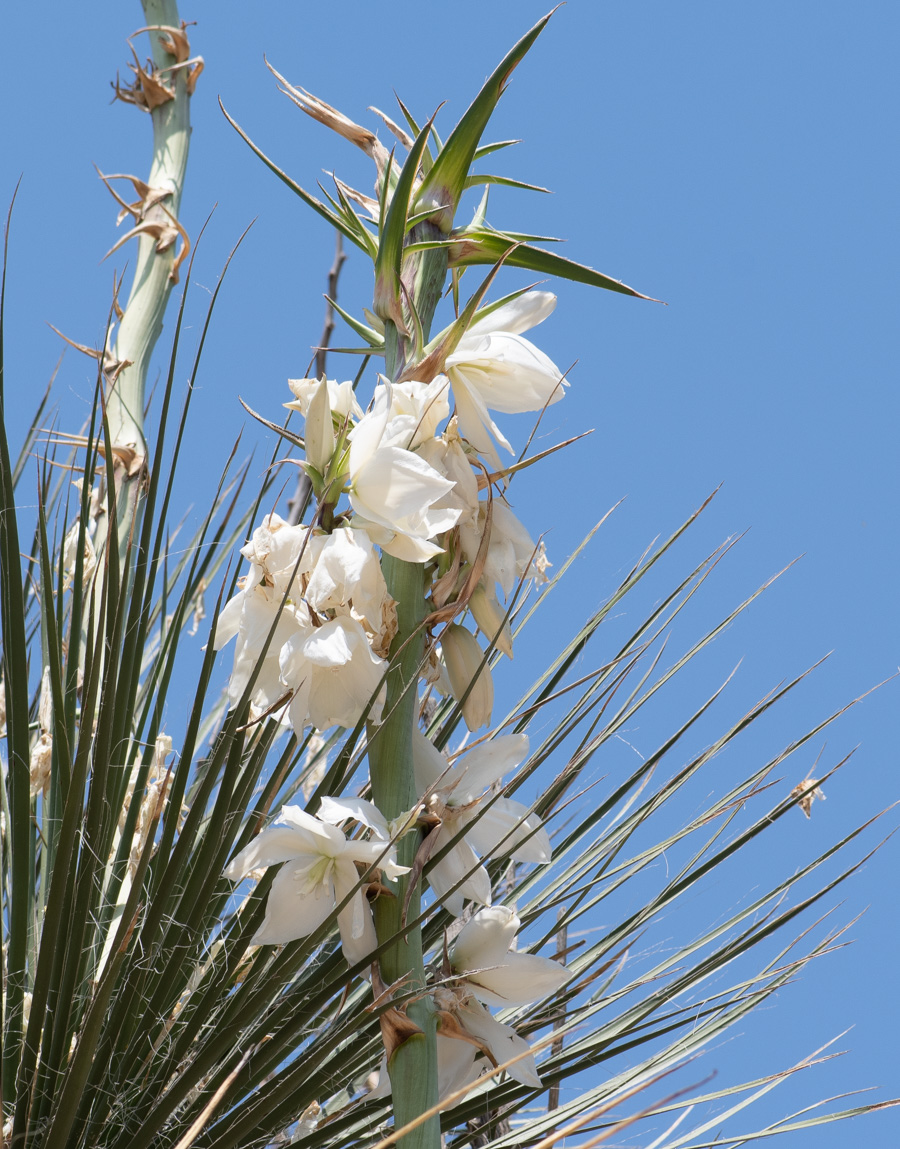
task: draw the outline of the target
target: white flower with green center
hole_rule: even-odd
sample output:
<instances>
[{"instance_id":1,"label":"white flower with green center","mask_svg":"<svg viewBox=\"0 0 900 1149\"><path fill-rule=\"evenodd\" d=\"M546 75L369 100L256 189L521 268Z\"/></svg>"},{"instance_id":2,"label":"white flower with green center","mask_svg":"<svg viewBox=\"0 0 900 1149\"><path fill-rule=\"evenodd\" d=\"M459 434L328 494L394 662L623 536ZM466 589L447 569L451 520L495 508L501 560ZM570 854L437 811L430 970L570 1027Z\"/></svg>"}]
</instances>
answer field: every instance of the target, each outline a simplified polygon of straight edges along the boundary
<instances>
[{"instance_id":1,"label":"white flower with green center","mask_svg":"<svg viewBox=\"0 0 900 1149\"><path fill-rule=\"evenodd\" d=\"M375 930L360 871L370 867L372 880L380 872L393 879L408 870L395 862L393 848L382 841L347 840L342 831L294 806L284 806L275 824L262 832L237 854L225 870L225 877L238 882L253 870L283 863L269 891L264 921L252 940L252 945L283 944L308 936L326 922L352 891L349 902L336 915L345 957L352 965L365 959L377 946Z\"/></svg>"},{"instance_id":2,"label":"white flower with green center","mask_svg":"<svg viewBox=\"0 0 900 1149\"><path fill-rule=\"evenodd\" d=\"M520 334L547 318L556 305L556 297L550 292L532 291L503 305L472 325L446 360L445 367L452 385L460 427L464 436L495 469L501 469L495 442L512 453L511 446L489 414L490 410L508 413L539 411L563 397L565 384L559 368L542 352Z\"/></svg>"},{"instance_id":3,"label":"white flower with green center","mask_svg":"<svg viewBox=\"0 0 900 1149\"><path fill-rule=\"evenodd\" d=\"M496 854L507 855L516 861L544 864L551 860L550 839L539 817L518 801L496 796L493 787L528 755L529 739L523 734L496 737L480 745L452 766L421 731L415 728L413 742L415 781L428 809L441 820L430 856L439 859L431 864L427 877L436 898L455 916L461 915L466 897L482 905L491 904L491 883L482 861ZM448 847L446 855L437 858Z\"/></svg>"}]
</instances>

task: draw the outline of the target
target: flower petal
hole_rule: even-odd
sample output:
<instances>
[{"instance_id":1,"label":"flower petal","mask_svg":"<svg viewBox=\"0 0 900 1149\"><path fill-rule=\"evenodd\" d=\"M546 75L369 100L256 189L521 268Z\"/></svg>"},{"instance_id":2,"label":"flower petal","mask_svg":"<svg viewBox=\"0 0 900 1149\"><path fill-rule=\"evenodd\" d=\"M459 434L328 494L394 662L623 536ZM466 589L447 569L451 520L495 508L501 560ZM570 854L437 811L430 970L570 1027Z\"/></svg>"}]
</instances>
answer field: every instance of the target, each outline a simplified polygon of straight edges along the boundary
<instances>
[{"instance_id":1,"label":"flower petal","mask_svg":"<svg viewBox=\"0 0 900 1149\"><path fill-rule=\"evenodd\" d=\"M386 819L374 804L358 797L335 798L326 796L321 799L317 816L330 824L337 825L346 820L353 818L376 833L381 838L386 842L390 836Z\"/></svg>"},{"instance_id":2,"label":"flower petal","mask_svg":"<svg viewBox=\"0 0 900 1149\"><path fill-rule=\"evenodd\" d=\"M491 906L479 910L465 925L454 942L450 955L453 971L460 974L491 967L498 967L504 964L521 923L515 912L507 906Z\"/></svg>"},{"instance_id":3,"label":"flower petal","mask_svg":"<svg viewBox=\"0 0 900 1149\"><path fill-rule=\"evenodd\" d=\"M413 732L413 767L416 786L420 796L425 796L438 784L443 785L452 775L452 769L449 762L420 729L415 725Z\"/></svg>"},{"instance_id":4,"label":"flower petal","mask_svg":"<svg viewBox=\"0 0 900 1149\"><path fill-rule=\"evenodd\" d=\"M459 349L446 360L451 381L458 372L464 374L469 388L477 392L488 409L508 413L517 413L539 410L562 399L567 386L558 367L541 351L522 336L507 332L495 332L461 342Z\"/></svg>"},{"instance_id":5,"label":"flower petal","mask_svg":"<svg viewBox=\"0 0 900 1149\"><path fill-rule=\"evenodd\" d=\"M549 316L556 307L557 298L552 292L538 291L529 291L497 308L487 316L475 322L467 331L465 338L501 331L519 334L536 326Z\"/></svg>"},{"instance_id":6,"label":"flower petal","mask_svg":"<svg viewBox=\"0 0 900 1149\"><path fill-rule=\"evenodd\" d=\"M252 940L252 945L285 944L309 935L328 919L333 912L335 904L332 882L320 882L310 892L305 879L309 868L286 865L276 876L269 892L264 920L261 927Z\"/></svg>"},{"instance_id":7,"label":"flower petal","mask_svg":"<svg viewBox=\"0 0 900 1149\"><path fill-rule=\"evenodd\" d=\"M541 1082L536 1070L534 1059L529 1044L510 1027L496 1020L484 1006L470 999L466 1004L458 1009L458 1018L472 1035L478 1037L490 1051L498 1064L502 1064L511 1058L524 1053L528 1054L506 1070L509 1076L527 1086L541 1089Z\"/></svg>"},{"instance_id":8,"label":"flower petal","mask_svg":"<svg viewBox=\"0 0 900 1149\"><path fill-rule=\"evenodd\" d=\"M480 744L454 766L455 783L453 789L453 801L457 804L465 804L477 799L489 788L518 766L528 755L530 742L527 734L512 734L493 738Z\"/></svg>"},{"instance_id":9,"label":"flower petal","mask_svg":"<svg viewBox=\"0 0 900 1149\"><path fill-rule=\"evenodd\" d=\"M473 994L483 1003L497 1007L505 1007L533 1003L557 993L572 976L571 972L557 962L535 955L510 952L505 956L504 964L466 976L466 983Z\"/></svg>"},{"instance_id":10,"label":"flower petal","mask_svg":"<svg viewBox=\"0 0 900 1149\"><path fill-rule=\"evenodd\" d=\"M349 902L337 915L344 955L348 963L352 965L365 960L376 948L378 943L371 910L361 887L352 894ZM334 884L336 903L340 904L359 882L359 874L351 861L339 858L334 869Z\"/></svg>"},{"instance_id":11,"label":"flower petal","mask_svg":"<svg viewBox=\"0 0 900 1149\"><path fill-rule=\"evenodd\" d=\"M306 862L322 856L333 856L345 842L342 832L321 822L298 807L285 806L275 824L263 831L238 853L225 870L225 876L232 880L238 880L253 869L266 867L299 858Z\"/></svg>"},{"instance_id":12,"label":"flower petal","mask_svg":"<svg viewBox=\"0 0 900 1149\"><path fill-rule=\"evenodd\" d=\"M430 866L427 877L436 898L456 917L462 914L466 897L483 905L491 905L491 885L489 875L470 846L463 838L458 841L443 858ZM458 833L458 827L451 824L442 826L434 848L435 855ZM448 892L461 881L459 888L453 893Z\"/></svg>"},{"instance_id":13,"label":"flower petal","mask_svg":"<svg viewBox=\"0 0 900 1149\"><path fill-rule=\"evenodd\" d=\"M466 835L481 856L490 858L496 854L508 854L516 861L546 864L551 860L551 846L549 836L543 826L539 816L517 801L498 796L480 817L474 816Z\"/></svg>"}]
</instances>

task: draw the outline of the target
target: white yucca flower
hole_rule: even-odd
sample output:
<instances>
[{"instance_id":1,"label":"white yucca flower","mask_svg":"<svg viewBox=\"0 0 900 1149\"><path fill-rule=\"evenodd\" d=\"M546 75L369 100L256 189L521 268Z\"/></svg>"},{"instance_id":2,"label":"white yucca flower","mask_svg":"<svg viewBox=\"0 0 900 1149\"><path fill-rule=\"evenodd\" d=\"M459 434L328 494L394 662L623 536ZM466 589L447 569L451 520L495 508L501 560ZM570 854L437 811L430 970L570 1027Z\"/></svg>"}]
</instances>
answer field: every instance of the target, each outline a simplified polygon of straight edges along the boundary
<instances>
[{"instance_id":1,"label":"white yucca flower","mask_svg":"<svg viewBox=\"0 0 900 1149\"><path fill-rule=\"evenodd\" d=\"M452 508L440 508L436 505L452 490L453 481L442 476L419 455L395 442L401 432L390 428L393 389L389 384L377 387L372 407L351 432L349 457L350 479L349 497L359 525L389 554L404 561L426 562L443 549L433 541L436 536L452 528L459 518L459 511ZM402 435L414 434L414 424L403 422Z\"/></svg>"},{"instance_id":2,"label":"white yucca flower","mask_svg":"<svg viewBox=\"0 0 900 1149\"><path fill-rule=\"evenodd\" d=\"M413 741L415 781L428 809L441 820L431 855L437 859L428 871L428 879L436 898L454 915L462 914L466 898L486 906L491 904L491 882L482 861L499 852L517 861L544 864L551 860L550 839L538 816L516 800L496 796L492 788L525 759L529 750L529 736L520 734L496 737L479 745L451 766L431 741L416 728ZM462 835L442 858L438 856L462 831Z\"/></svg>"},{"instance_id":3,"label":"white yucca flower","mask_svg":"<svg viewBox=\"0 0 900 1149\"><path fill-rule=\"evenodd\" d=\"M279 818L238 853L225 870L225 877L238 882L255 869L285 863L273 881L268 897L264 921L252 940L252 944L284 944L309 935L330 918L336 907L360 884L360 868L371 868L373 877L378 871L392 878L409 871L395 862L393 849L382 841L347 840L341 830L310 815L298 806L283 806ZM355 965L376 948L377 943L371 910L366 899L364 887L359 887L337 916L343 951L348 962Z\"/></svg>"},{"instance_id":4,"label":"white yucca flower","mask_svg":"<svg viewBox=\"0 0 900 1149\"><path fill-rule=\"evenodd\" d=\"M547 356L520 334L543 321L555 308L556 296L548 292L532 291L506 303L472 325L446 360L445 366L452 385L460 427L464 436L495 469L500 469L500 460L495 443L512 453L512 447L490 415L490 410L508 413L539 411L563 397L565 384L559 369Z\"/></svg>"}]
</instances>

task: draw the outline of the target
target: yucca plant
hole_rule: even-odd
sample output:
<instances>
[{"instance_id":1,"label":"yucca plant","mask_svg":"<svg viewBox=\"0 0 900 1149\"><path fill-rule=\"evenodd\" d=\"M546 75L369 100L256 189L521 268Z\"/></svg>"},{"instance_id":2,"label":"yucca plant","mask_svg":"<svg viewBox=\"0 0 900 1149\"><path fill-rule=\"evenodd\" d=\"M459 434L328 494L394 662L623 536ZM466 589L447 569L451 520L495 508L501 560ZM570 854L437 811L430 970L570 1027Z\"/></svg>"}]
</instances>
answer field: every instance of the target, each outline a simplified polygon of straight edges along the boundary
<instances>
[{"instance_id":1,"label":"yucca plant","mask_svg":"<svg viewBox=\"0 0 900 1149\"><path fill-rule=\"evenodd\" d=\"M505 146L483 136L510 75L545 27L542 19L503 59L447 139L401 104L402 127L385 116L395 147L275 73L293 103L361 148L376 164L375 196L336 182L321 199L306 192L231 121L268 167L375 266L373 306L360 317L330 302L350 328L359 367L340 385L325 374L291 383L303 430L260 411L278 444L257 491L233 450L198 532L170 563L174 480L191 435L189 386L177 417L185 283L152 429L144 423L149 359L188 244L177 214L186 169L190 95L201 71L172 0L144 0L153 58L118 95L151 113L155 164L129 204L139 251L128 301L115 300L99 362L91 423L76 434L34 423L15 459L0 436L3 683L4 693L2 1138L10 1146L176 1149L286 1145L553 1145L577 1135L584 1146L627 1139L661 1147L733 1144L864 1113L879 1106L816 1109L755 1129L747 1107L819 1057L743 1084L712 1085L694 1058L841 939L846 925L826 923L830 894L876 848L867 823L739 904L717 905L677 950L643 948L644 934L704 883L805 812L842 760L807 771L808 750L835 713L725 784L710 768L806 675L777 687L698 751L689 738L722 691L670 722L670 733L630 773L596 777L610 746L689 672L694 659L760 592L673 654L672 627L733 543L693 560L678 559L699 511L629 569L613 595L568 630L505 715L492 693L537 611L552 612L569 569L603 523L556 570L509 505L522 469L560 466L551 450L512 449L494 413L543 410L564 396L564 374L523 335L554 305L547 291L494 292L508 266L647 299L618 281L544 249L539 238L488 224L488 187L517 182L475 168ZM612 623L622 603L672 561L682 563L669 591L627 632ZM285 454L304 476L285 516L274 511ZM36 451L39 500L35 517L18 510ZM166 728L167 699L192 697L185 729ZM190 631L207 635L199 675L184 669ZM199 379L221 278L189 369ZM468 188L486 188L471 221L457 219ZM215 653L234 642L234 663L223 687Z\"/></svg>"}]
</instances>

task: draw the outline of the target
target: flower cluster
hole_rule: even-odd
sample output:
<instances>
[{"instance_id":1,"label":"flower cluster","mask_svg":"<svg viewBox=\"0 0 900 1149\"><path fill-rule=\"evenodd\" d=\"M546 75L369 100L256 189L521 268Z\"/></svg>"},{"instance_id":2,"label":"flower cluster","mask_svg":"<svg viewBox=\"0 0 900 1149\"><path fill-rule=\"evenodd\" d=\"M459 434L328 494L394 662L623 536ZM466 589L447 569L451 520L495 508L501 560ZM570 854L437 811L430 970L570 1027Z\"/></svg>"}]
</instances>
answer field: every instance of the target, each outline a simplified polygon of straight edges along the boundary
<instances>
[{"instance_id":1,"label":"flower cluster","mask_svg":"<svg viewBox=\"0 0 900 1149\"><path fill-rule=\"evenodd\" d=\"M217 649L235 639L229 699L291 726L299 734L370 722L370 737L382 720L398 610L381 571L384 556L421 566L426 591L428 654L420 673L429 686L453 697L470 732L489 726L493 712L490 651L514 655L508 603L519 582L544 579L545 557L505 500L506 478L499 452L512 450L494 415L539 410L562 397L565 385L557 367L521 334L550 313L556 298L545 292L529 292L482 312L463 333L457 329L425 372L426 381L380 377L364 412L349 381L292 380L293 400L286 405L304 416L304 467L316 502L310 523L294 525L269 513L241 552L250 564L237 593L220 611L214 641ZM486 1008L526 1003L556 992L567 979L563 967L539 957L508 952L520 923L512 909L493 906L487 860L499 857L536 865L550 862L550 839L537 814L499 792L504 779L526 761L530 743L525 733L490 737L448 760L417 724L413 734L413 773L418 800L414 808L390 822L373 802L359 798L321 799L315 816L291 804L232 860L225 874L236 882L266 867L278 865L254 944L281 944L311 935L335 913L346 960L359 964L378 946L367 895L389 894L392 881L409 871L397 862L396 841L413 830L423 837L417 868L427 879L436 905L462 916L467 900L481 907L459 933L450 956L452 971L433 992L441 1027L438 1054L444 1091L472 1080L486 1067L525 1054L509 1072L524 1084L540 1086L527 1043Z\"/></svg>"},{"instance_id":2,"label":"flower cluster","mask_svg":"<svg viewBox=\"0 0 900 1149\"><path fill-rule=\"evenodd\" d=\"M512 450L489 412L527 412L561 399L564 385L558 368L520 333L545 318L556 302L548 292L529 292L476 321L446 358L446 371L429 382L391 383L381 376L368 411L362 412L349 382L292 380L293 400L287 404L305 418L306 468L320 507L314 526L292 525L270 513L241 552L251 564L238 593L221 611L215 641L217 649L237 639L229 698L236 704L255 675L250 701L261 712L283 704L284 718L297 730L355 725L371 701L370 719L380 718L379 690L396 624L395 607L386 590L376 549L403 561L428 564L433 574L433 605L468 607L479 628L508 657L513 652L504 604L520 578L543 578L542 553L505 501L480 495L478 474L500 469L497 445ZM480 646L465 628L453 623L444 633L443 650L448 687L458 699L468 693L462 713L470 730L489 725L492 706L490 675Z\"/></svg>"}]
</instances>

